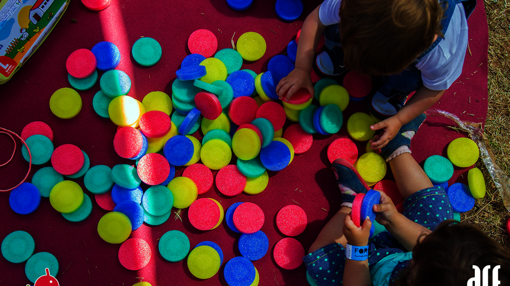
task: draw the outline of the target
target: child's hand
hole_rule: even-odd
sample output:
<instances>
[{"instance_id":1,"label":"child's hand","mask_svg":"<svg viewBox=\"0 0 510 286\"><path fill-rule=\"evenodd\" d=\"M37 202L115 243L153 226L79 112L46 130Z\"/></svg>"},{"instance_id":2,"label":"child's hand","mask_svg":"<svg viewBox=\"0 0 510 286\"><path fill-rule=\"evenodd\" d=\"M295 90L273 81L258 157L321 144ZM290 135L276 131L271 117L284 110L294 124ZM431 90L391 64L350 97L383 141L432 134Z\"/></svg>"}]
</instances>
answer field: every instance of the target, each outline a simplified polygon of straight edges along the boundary
<instances>
[{"instance_id":1,"label":"child's hand","mask_svg":"<svg viewBox=\"0 0 510 286\"><path fill-rule=\"evenodd\" d=\"M392 219L395 215L400 213L396 210L396 208L390 197L383 192L379 191L381 193L381 197L380 202L379 204L373 206L373 211L376 212L376 221L382 225L385 226L391 223Z\"/></svg>"},{"instance_id":2,"label":"child's hand","mask_svg":"<svg viewBox=\"0 0 510 286\"><path fill-rule=\"evenodd\" d=\"M350 215L347 215L344 220L343 233L347 240L350 245L359 246L364 246L368 245L369 235L370 237L370 231L372 223L368 217L366 218L361 227L357 227L352 220Z\"/></svg>"},{"instance_id":3,"label":"child's hand","mask_svg":"<svg viewBox=\"0 0 510 286\"><path fill-rule=\"evenodd\" d=\"M280 99L282 99L284 95L286 99L289 100L295 92L302 88L306 88L313 97L314 93L314 90L310 74L303 70L298 68L296 68L292 71L284 78L279 82L276 88L276 91Z\"/></svg>"},{"instance_id":4,"label":"child's hand","mask_svg":"<svg viewBox=\"0 0 510 286\"><path fill-rule=\"evenodd\" d=\"M389 141L395 137L402 126L403 125L397 116L393 116L371 126L369 127L373 130L377 130L384 129L382 135L376 136L375 141L373 139L371 142L371 149L378 149L382 148L387 145Z\"/></svg>"}]
</instances>

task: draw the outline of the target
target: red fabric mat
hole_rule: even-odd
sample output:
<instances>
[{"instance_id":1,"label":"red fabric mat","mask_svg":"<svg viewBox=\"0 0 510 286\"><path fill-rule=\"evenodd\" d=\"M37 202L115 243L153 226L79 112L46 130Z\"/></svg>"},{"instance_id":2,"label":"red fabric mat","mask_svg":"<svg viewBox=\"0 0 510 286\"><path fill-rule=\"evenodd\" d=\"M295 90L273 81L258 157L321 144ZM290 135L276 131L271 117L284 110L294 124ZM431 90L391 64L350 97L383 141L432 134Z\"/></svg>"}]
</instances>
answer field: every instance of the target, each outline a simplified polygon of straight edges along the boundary
<instances>
[{"instance_id":1,"label":"red fabric mat","mask_svg":"<svg viewBox=\"0 0 510 286\"><path fill-rule=\"evenodd\" d=\"M78 116L69 120L62 120L55 117L49 109L49 98L56 89L69 86L65 64L68 55L76 49L91 48L100 41L107 40L114 42L122 52L122 61L118 68L126 72L132 79L133 87L129 95L141 100L150 91L164 91L171 95L171 85L181 61L188 53L186 44L188 36L198 28L210 29L218 37L219 49L231 47L231 38L237 39L243 32L254 31L260 33L267 41L267 52L261 60L242 65L258 73L265 71L269 59L282 51L300 28L305 17L321 1L305 1L305 11L299 21L285 23L277 19L274 9L274 1L256 1L248 11L238 12L229 9L224 0L196 1L177 0L158 2L112 0L112 5L102 12L88 11L80 1L72 1L68 10L45 42L13 79L0 87L0 126L19 133L25 125L33 121L44 121L53 128L55 146L68 143L77 145L89 155L92 165L104 164L111 167L120 163L131 163L115 154L112 142L116 127L109 119L100 118L92 109L92 98L99 89L98 84L89 91L80 92L84 106ZM229 230L225 223L213 231L204 232L194 229L187 220L186 209L181 214L182 222L171 217L163 226L151 227L144 225L131 236L145 239L152 246L152 257L149 264L139 272L123 269L117 257L119 246L106 243L97 235L97 223L106 212L94 204L93 214L86 221L79 223L67 222L43 197L40 208L28 216L16 215L8 205L9 193L0 193L0 239L15 230L25 230L35 238L36 252L50 252L57 257L60 267L57 277L61 285L131 285L142 279L156 285L227 285L223 275L224 263L240 253L237 248L239 235ZM335 139L347 134L344 125L339 134L331 136L315 135L312 149L296 157L289 167L277 173L271 173L268 189L255 197L243 194L233 198L224 197L215 188L202 196L219 200L225 209L237 201L257 203L265 212L265 223L262 229L268 236L270 244L268 255L253 263L260 273L260 285L306 285L304 264L292 272L278 267L272 257L273 246L284 236L276 228L275 218L278 210L289 204L299 204L308 215L308 225L304 233L297 237L307 251L325 223L339 209L340 197L326 154L327 145ZM463 73L435 107L457 114L461 119L477 122L485 122L487 110L487 54L488 42L487 25L483 1L479 0L478 6L469 20L469 47ZM200 242L207 240L218 243L224 251L225 259L219 273L209 280L202 281L195 278L188 271L186 262L170 263L165 261L158 252L158 239L166 232L173 229L180 230L187 234L193 247ZM412 153L420 164L428 157L435 154L445 155L445 148L451 140L462 135L446 127L450 122L443 118L429 117L413 140ZM130 55L131 46L141 36L152 37L159 41L163 49L163 58L155 66L147 68L135 64ZM11 187L24 178L28 166L18 152L12 163L0 169L0 190ZM25 285L29 282L24 273L24 264L12 264L0 257L1 280L4 285ZM0 135L0 163L8 159L13 145L9 137ZM367 100L349 105L344 115L345 120L355 111L367 110ZM457 169L450 183L457 181L459 176L467 170ZM27 182L40 167L33 166ZM359 143L358 148L363 151L366 143ZM83 178L74 180L83 186Z\"/></svg>"}]
</instances>

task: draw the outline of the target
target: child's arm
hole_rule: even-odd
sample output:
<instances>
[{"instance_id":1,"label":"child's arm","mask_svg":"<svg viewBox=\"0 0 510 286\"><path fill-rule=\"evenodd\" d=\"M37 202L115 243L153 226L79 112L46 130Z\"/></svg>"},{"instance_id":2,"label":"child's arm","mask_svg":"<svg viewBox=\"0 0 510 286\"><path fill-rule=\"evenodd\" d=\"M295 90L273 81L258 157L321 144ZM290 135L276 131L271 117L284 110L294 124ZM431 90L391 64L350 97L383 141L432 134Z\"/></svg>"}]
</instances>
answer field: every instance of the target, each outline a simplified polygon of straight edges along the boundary
<instances>
[{"instance_id":1,"label":"child's arm","mask_svg":"<svg viewBox=\"0 0 510 286\"><path fill-rule=\"evenodd\" d=\"M316 48L319 40L325 27L319 19L319 6L308 15L303 24L299 40L295 64L295 69L279 82L275 90L281 99L284 95L288 100L298 90L304 87L313 95L314 91L313 85L311 81L311 72Z\"/></svg>"},{"instance_id":2,"label":"child's arm","mask_svg":"<svg viewBox=\"0 0 510 286\"><path fill-rule=\"evenodd\" d=\"M385 146L390 140L394 138L402 126L406 124L427 110L439 100L444 93L444 90L434 91L422 86L409 100L404 107L397 112L397 114L389 118L371 126L371 130L377 130L384 129L384 132L374 141L372 141L371 146L372 149L379 149Z\"/></svg>"},{"instance_id":3,"label":"child's arm","mask_svg":"<svg viewBox=\"0 0 510 286\"><path fill-rule=\"evenodd\" d=\"M409 251L413 249L421 235L431 233L431 231L423 226L410 220L396 210L395 206L389 197L383 192L381 192L381 199L380 204L374 205L373 209L377 214L376 220L382 225L384 225L389 232Z\"/></svg>"},{"instance_id":4,"label":"child's arm","mask_svg":"<svg viewBox=\"0 0 510 286\"><path fill-rule=\"evenodd\" d=\"M344 268L343 285L346 286L372 286L371 278L368 263L368 259L361 261L346 259ZM357 227L352 220L350 215L345 216L343 232L347 240L347 244L358 246L367 246L372 224L369 218L366 219L361 227Z\"/></svg>"}]
</instances>

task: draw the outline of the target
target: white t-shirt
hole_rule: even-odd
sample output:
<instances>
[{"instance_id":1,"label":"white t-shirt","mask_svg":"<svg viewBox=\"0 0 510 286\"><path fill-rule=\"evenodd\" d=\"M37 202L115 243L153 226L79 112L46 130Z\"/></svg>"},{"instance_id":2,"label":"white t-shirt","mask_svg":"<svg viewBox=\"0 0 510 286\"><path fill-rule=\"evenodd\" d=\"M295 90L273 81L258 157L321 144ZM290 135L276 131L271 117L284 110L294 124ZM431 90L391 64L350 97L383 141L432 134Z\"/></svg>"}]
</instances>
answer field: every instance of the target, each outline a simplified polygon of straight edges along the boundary
<instances>
[{"instance_id":1,"label":"white t-shirt","mask_svg":"<svg viewBox=\"0 0 510 286\"><path fill-rule=\"evenodd\" d=\"M437 46L418 62L415 66L421 71L422 77L423 85L432 90L447 90L461 74L468 42L468 27L463 5L459 2L456 6L444 37ZM325 0L321 5L319 9L319 18L322 23L327 26L340 23L340 19L339 12L341 0Z\"/></svg>"}]
</instances>

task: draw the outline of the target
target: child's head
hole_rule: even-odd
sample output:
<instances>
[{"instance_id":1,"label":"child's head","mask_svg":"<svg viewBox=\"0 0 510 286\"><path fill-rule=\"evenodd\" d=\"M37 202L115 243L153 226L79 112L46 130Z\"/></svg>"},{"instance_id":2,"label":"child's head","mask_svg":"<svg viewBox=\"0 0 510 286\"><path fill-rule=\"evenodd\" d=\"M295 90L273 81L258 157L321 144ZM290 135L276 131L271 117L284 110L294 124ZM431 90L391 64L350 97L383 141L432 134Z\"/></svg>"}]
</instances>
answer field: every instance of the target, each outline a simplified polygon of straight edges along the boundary
<instances>
[{"instance_id":1,"label":"child's head","mask_svg":"<svg viewBox=\"0 0 510 286\"><path fill-rule=\"evenodd\" d=\"M482 271L484 267L490 265L489 277L492 277L492 272L495 266L500 265L499 274L500 285L510 285L510 255L503 247L474 225L465 223L459 223L449 220L442 223L430 234L424 237L413 249L413 259L410 268L402 276L397 285L404 286L410 285L417 286L440 286L444 285L455 286L466 286L469 279L474 276L473 264L480 268L480 279L483 279Z\"/></svg>"},{"instance_id":2,"label":"child's head","mask_svg":"<svg viewBox=\"0 0 510 286\"><path fill-rule=\"evenodd\" d=\"M436 34L440 34L443 11L437 0L343 0L340 9L340 35L344 52L344 63L349 69L359 71L366 74L387 75L399 73L407 67L423 52L433 43Z\"/></svg>"}]
</instances>

